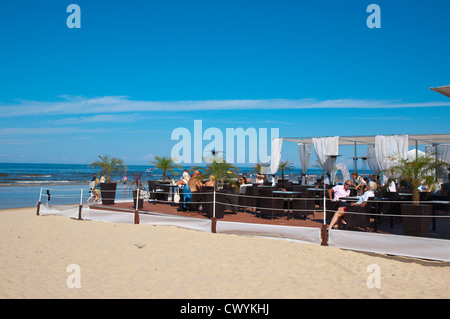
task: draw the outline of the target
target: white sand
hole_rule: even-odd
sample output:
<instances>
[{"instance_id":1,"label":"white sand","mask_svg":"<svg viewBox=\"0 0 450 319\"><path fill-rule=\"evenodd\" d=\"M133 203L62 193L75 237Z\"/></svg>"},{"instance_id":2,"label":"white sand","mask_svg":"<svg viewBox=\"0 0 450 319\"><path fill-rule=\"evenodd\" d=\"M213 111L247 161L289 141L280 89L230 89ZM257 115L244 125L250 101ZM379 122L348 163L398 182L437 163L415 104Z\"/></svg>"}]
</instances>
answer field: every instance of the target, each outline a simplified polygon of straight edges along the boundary
<instances>
[{"instance_id":1,"label":"white sand","mask_svg":"<svg viewBox=\"0 0 450 319\"><path fill-rule=\"evenodd\" d=\"M35 208L0 210L0 298L252 298L450 298L450 268L449 263L368 254L309 244L300 244L280 240L209 233L182 229L174 227L124 224L89 221L80 221L58 216L35 216ZM372 264L378 265L381 271L380 288L368 288L366 280L370 274L366 268ZM67 272L67 267L72 264L80 266L80 288L68 288L67 279L75 274Z\"/></svg>"}]
</instances>

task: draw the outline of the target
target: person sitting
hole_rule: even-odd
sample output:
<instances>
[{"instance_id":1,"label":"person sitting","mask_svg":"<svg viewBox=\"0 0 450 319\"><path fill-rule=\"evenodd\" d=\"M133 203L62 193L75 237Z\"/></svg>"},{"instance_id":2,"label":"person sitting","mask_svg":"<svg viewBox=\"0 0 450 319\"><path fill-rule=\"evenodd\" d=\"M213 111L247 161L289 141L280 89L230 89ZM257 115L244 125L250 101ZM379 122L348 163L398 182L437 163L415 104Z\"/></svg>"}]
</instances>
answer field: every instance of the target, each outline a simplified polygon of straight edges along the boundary
<instances>
[{"instance_id":1,"label":"person sitting","mask_svg":"<svg viewBox=\"0 0 450 319\"><path fill-rule=\"evenodd\" d=\"M338 199L345 197L349 197L350 195L350 191L349 187L351 186L351 182L352 181L348 180L342 185L337 185L332 188L328 190L328 194L329 198L331 201L331 203L327 204L327 208L331 210L336 210L341 206L344 204Z\"/></svg>"},{"instance_id":2,"label":"person sitting","mask_svg":"<svg viewBox=\"0 0 450 319\"><path fill-rule=\"evenodd\" d=\"M448 175L448 181L446 183L442 183L441 188L441 190L450 190L450 172ZM449 168L450 170L450 167Z\"/></svg>"},{"instance_id":3,"label":"person sitting","mask_svg":"<svg viewBox=\"0 0 450 319\"><path fill-rule=\"evenodd\" d=\"M247 173L243 172L245 173L243 173L241 179L242 177L242 184L248 184L249 182L247 178Z\"/></svg>"},{"instance_id":4,"label":"person sitting","mask_svg":"<svg viewBox=\"0 0 450 319\"><path fill-rule=\"evenodd\" d=\"M181 200L180 205L177 210L178 211L189 211L189 208L188 203L192 201L192 196L189 185L188 184L190 177L189 178L189 173L185 170L182 175L182 178L176 183L182 192L182 202Z\"/></svg>"},{"instance_id":5,"label":"person sitting","mask_svg":"<svg viewBox=\"0 0 450 319\"><path fill-rule=\"evenodd\" d=\"M430 190L429 186L424 183L426 182L421 182L418 188L419 191L422 192L430 192Z\"/></svg>"},{"instance_id":6,"label":"person sitting","mask_svg":"<svg viewBox=\"0 0 450 319\"><path fill-rule=\"evenodd\" d=\"M340 198L345 197L349 197L350 195L350 186L352 185L350 180L348 180L342 185L337 185L330 189L328 191L329 198L333 201L339 201Z\"/></svg>"},{"instance_id":7,"label":"person sitting","mask_svg":"<svg viewBox=\"0 0 450 319\"><path fill-rule=\"evenodd\" d=\"M197 192L201 190L201 188L203 185L201 182L201 176L199 171L198 170L194 170L192 173L192 174L188 181L188 184L191 190L191 192Z\"/></svg>"},{"instance_id":8,"label":"person sitting","mask_svg":"<svg viewBox=\"0 0 450 319\"><path fill-rule=\"evenodd\" d=\"M362 188L361 189L361 195L369 189L368 183L370 182L369 178L365 177L362 179L364 180L364 184Z\"/></svg>"},{"instance_id":9,"label":"person sitting","mask_svg":"<svg viewBox=\"0 0 450 319\"><path fill-rule=\"evenodd\" d=\"M261 185L263 185L264 181L264 175L260 174L257 174L256 177L256 184Z\"/></svg>"},{"instance_id":10,"label":"person sitting","mask_svg":"<svg viewBox=\"0 0 450 319\"><path fill-rule=\"evenodd\" d=\"M204 185L204 186L209 187L214 187L215 183L215 179L214 175L210 175L209 179Z\"/></svg>"},{"instance_id":11,"label":"person sitting","mask_svg":"<svg viewBox=\"0 0 450 319\"><path fill-rule=\"evenodd\" d=\"M335 228L337 223L344 217L348 206L354 206L365 207L369 198L375 196L375 193L374 193L377 188L377 184L376 183L371 181L368 185L369 189L367 191L366 190L362 196L358 196L359 198L357 202L349 204L345 203L340 207L339 207L337 212L334 215L328 228L329 229Z\"/></svg>"},{"instance_id":12,"label":"person sitting","mask_svg":"<svg viewBox=\"0 0 450 319\"><path fill-rule=\"evenodd\" d=\"M204 186L201 182L201 175L199 171L198 170L194 170L188 182L189 187L192 195L192 199L193 205L190 206L195 210L199 210L198 203L201 199L201 193L200 195L201 187Z\"/></svg>"}]
</instances>

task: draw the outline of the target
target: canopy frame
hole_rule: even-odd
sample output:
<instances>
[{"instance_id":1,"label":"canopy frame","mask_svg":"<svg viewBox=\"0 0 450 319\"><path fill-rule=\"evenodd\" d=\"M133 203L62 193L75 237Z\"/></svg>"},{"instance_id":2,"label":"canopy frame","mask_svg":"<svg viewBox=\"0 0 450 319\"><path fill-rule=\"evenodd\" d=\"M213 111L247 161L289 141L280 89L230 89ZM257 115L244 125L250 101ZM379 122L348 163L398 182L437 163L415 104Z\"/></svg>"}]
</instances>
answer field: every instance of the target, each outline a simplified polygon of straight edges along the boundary
<instances>
[{"instance_id":1,"label":"canopy frame","mask_svg":"<svg viewBox=\"0 0 450 319\"><path fill-rule=\"evenodd\" d=\"M443 133L441 134L397 134L385 135L383 136L404 135L408 135L408 146L415 146L416 150L416 156L418 156L418 145L429 145L436 146L440 144L450 144L450 133ZM375 145L375 137L382 134L376 134L378 135L354 136L339 136L339 146L344 145L354 145L354 155L353 159L354 163L354 171L356 171L357 163L358 158L363 158L357 156L357 145ZM313 139L318 137L287 137L281 139L284 141L307 144L311 144ZM329 137L328 135L323 137Z\"/></svg>"}]
</instances>

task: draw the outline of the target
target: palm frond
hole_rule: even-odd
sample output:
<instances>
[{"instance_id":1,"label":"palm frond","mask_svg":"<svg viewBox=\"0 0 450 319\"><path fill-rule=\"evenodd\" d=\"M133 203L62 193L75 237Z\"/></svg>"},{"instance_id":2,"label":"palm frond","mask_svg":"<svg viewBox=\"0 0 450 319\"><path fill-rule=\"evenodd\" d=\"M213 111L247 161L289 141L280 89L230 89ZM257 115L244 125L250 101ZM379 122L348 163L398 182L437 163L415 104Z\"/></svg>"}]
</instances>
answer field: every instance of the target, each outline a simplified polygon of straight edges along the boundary
<instances>
[{"instance_id":1,"label":"palm frond","mask_svg":"<svg viewBox=\"0 0 450 319\"><path fill-rule=\"evenodd\" d=\"M435 154L423 154L419 155L414 159L412 160L397 154L392 155L387 158L395 164L383 172L392 178L398 178L407 181L412 187L414 204L419 204L419 192L418 188L422 182L429 186L431 186L437 182L436 172L441 169L445 163L436 159Z\"/></svg>"},{"instance_id":2,"label":"palm frond","mask_svg":"<svg viewBox=\"0 0 450 319\"><path fill-rule=\"evenodd\" d=\"M100 160L95 161L91 163L88 167L97 167L102 169L102 174L103 172L107 175L106 182L109 183L111 182L111 173L115 172L116 173L121 173L126 171L127 169L126 165L124 163L121 159L118 159L109 155L98 155L98 156Z\"/></svg>"},{"instance_id":3,"label":"palm frond","mask_svg":"<svg viewBox=\"0 0 450 319\"><path fill-rule=\"evenodd\" d=\"M179 174L173 170L177 168L181 169L181 165L177 164L173 159L167 156L154 156L154 161L150 161L151 164L155 165L155 168L159 169L163 171L163 176L162 178L164 182L166 175L166 173L170 172L174 175Z\"/></svg>"}]
</instances>

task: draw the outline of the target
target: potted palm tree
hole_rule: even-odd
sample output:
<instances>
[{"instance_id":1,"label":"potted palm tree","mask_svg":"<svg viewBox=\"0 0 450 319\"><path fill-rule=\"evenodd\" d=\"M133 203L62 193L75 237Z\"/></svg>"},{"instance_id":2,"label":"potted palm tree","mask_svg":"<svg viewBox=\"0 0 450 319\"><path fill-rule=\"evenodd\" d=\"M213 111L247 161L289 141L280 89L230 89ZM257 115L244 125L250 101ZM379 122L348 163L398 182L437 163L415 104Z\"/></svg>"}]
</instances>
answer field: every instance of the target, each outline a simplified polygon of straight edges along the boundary
<instances>
[{"instance_id":1,"label":"potted palm tree","mask_svg":"<svg viewBox=\"0 0 450 319\"><path fill-rule=\"evenodd\" d=\"M149 162L154 165L155 165L155 168L162 170L163 174L162 179L163 183L166 179L166 173L169 172L173 174L173 175L177 175L177 172L174 171L175 168L181 169L181 165L175 163L173 159L167 156L155 156L153 161Z\"/></svg>"},{"instance_id":2,"label":"potted palm tree","mask_svg":"<svg viewBox=\"0 0 450 319\"><path fill-rule=\"evenodd\" d=\"M102 199L102 203L105 205L113 205L115 200L115 195L117 183L111 181L111 173L120 173L126 171L126 167L123 161L114 157L107 155L102 156L98 155L99 158L100 159L88 165L88 167L97 167L101 169L100 174L106 174L106 183L100 183L100 187Z\"/></svg>"},{"instance_id":3,"label":"potted palm tree","mask_svg":"<svg viewBox=\"0 0 450 319\"><path fill-rule=\"evenodd\" d=\"M281 161L279 165L279 170L281 171L282 177L282 181L284 181L284 171L290 171L294 169L294 164L288 160L284 160L286 161Z\"/></svg>"},{"instance_id":4,"label":"potted palm tree","mask_svg":"<svg viewBox=\"0 0 450 319\"><path fill-rule=\"evenodd\" d=\"M436 170L440 169L443 164L443 162L437 160L433 154L419 154L413 159L397 155L391 156L389 159L395 163L391 168L385 171L390 176L394 176L406 181L412 186L412 204L401 204L401 214L406 216L402 218L403 221L404 231L404 235L428 237L430 217L408 217L413 215L424 216L431 216L432 212L432 205L420 204L420 195L419 186L423 183L426 185L431 186L437 181Z\"/></svg>"},{"instance_id":5,"label":"potted palm tree","mask_svg":"<svg viewBox=\"0 0 450 319\"><path fill-rule=\"evenodd\" d=\"M255 163L255 164L250 172L251 173L263 174L263 171L265 171L269 165L270 164L264 163Z\"/></svg>"},{"instance_id":6,"label":"potted palm tree","mask_svg":"<svg viewBox=\"0 0 450 319\"><path fill-rule=\"evenodd\" d=\"M177 164L171 157L165 156L155 156L153 161L149 162L155 166L155 168L163 171L162 179L162 183L166 183L166 173L171 173L175 176L179 174L174 169L182 169L181 165ZM168 195L171 189L167 186L159 186L163 190L162 194L155 194L156 199L168 200ZM156 189L154 185L158 185L160 183L157 181L148 181L149 185L149 191L155 191Z\"/></svg>"},{"instance_id":7,"label":"potted palm tree","mask_svg":"<svg viewBox=\"0 0 450 319\"><path fill-rule=\"evenodd\" d=\"M238 177L239 170L238 168L222 159L212 158L214 159L209 158L203 160L207 163L206 167L202 167L196 166L192 167L191 170L199 170L201 173L201 178L207 178L212 175L215 179L216 183L216 189L223 186L225 182L233 185L236 184L234 180Z\"/></svg>"},{"instance_id":8,"label":"potted palm tree","mask_svg":"<svg viewBox=\"0 0 450 319\"><path fill-rule=\"evenodd\" d=\"M202 167L196 166L191 168L191 170L197 170L201 172L200 178L209 178L210 176L214 176L214 189L219 191L216 192L216 202L221 203L216 205L215 214L215 218L223 218L225 209L229 203L232 211L237 205L237 197L233 196L231 197L226 195L226 194L238 192L232 187L237 187L235 180L238 176L239 169L221 158L213 158L203 159L207 163L206 167ZM212 218L212 206L207 204L208 217ZM205 202L212 202L212 194L208 193L205 198ZM231 188L225 188L223 184L230 184Z\"/></svg>"}]
</instances>

